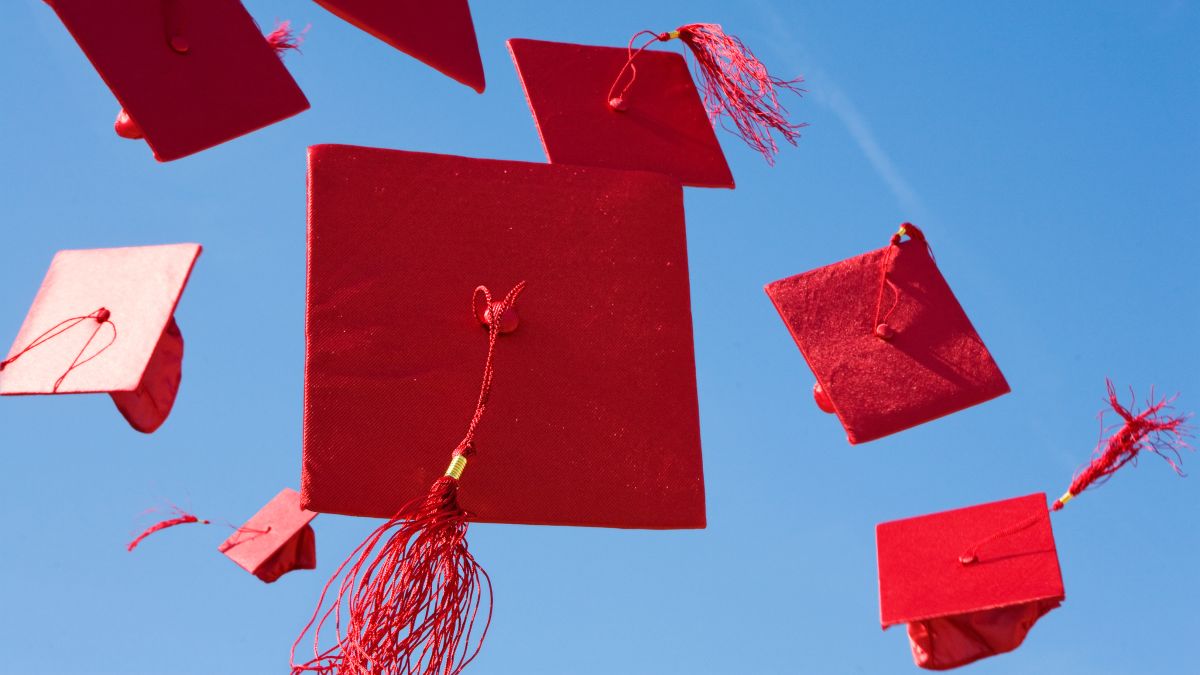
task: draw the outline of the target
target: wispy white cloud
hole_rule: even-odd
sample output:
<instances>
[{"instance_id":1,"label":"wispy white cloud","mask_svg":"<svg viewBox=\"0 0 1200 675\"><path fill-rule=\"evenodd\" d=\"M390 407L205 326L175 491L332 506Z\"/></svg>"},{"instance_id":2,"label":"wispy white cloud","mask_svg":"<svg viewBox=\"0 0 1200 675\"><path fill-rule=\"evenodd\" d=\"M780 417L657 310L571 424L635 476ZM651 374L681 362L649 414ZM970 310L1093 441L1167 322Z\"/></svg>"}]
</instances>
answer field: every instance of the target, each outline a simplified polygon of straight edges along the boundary
<instances>
[{"instance_id":1,"label":"wispy white cloud","mask_svg":"<svg viewBox=\"0 0 1200 675\"><path fill-rule=\"evenodd\" d=\"M783 73L803 72L806 82L807 98L830 111L843 125L881 180L885 184L907 216L914 219L927 220L925 210L917 193L877 138L869 122L850 98L824 70L817 66L804 47L802 42L789 27L789 23L770 1L762 0L757 5L769 30L768 37L772 50L785 61L779 69Z\"/></svg>"}]
</instances>

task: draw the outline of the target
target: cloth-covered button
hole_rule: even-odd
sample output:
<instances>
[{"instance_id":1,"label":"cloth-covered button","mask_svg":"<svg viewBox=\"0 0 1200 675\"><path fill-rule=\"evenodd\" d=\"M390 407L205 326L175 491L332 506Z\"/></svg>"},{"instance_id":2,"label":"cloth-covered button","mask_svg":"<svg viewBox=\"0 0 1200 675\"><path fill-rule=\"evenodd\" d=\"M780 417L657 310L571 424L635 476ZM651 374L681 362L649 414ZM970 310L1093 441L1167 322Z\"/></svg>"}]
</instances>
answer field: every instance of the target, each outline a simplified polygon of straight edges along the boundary
<instances>
[{"instance_id":1,"label":"cloth-covered button","mask_svg":"<svg viewBox=\"0 0 1200 675\"><path fill-rule=\"evenodd\" d=\"M484 318L484 322L489 326L498 328L502 334L510 333L516 330L519 324L519 316L514 308L509 307L500 315L498 321L495 316L495 311L501 308L500 303L494 303L485 311Z\"/></svg>"},{"instance_id":2,"label":"cloth-covered button","mask_svg":"<svg viewBox=\"0 0 1200 675\"><path fill-rule=\"evenodd\" d=\"M884 340L890 340L894 336L895 332L890 326L885 323L880 323L875 328L874 332L877 337Z\"/></svg>"},{"instance_id":3,"label":"cloth-covered button","mask_svg":"<svg viewBox=\"0 0 1200 675\"><path fill-rule=\"evenodd\" d=\"M813 393L814 399L819 409L827 413L835 413L835 409L833 405L832 401L819 382L813 384Z\"/></svg>"},{"instance_id":4,"label":"cloth-covered button","mask_svg":"<svg viewBox=\"0 0 1200 675\"><path fill-rule=\"evenodd\" d=\"M182 36L175 35L170 38L170 46L176 53L185 54L189 51L189 42Z\"/></svg>"}]
</instances>

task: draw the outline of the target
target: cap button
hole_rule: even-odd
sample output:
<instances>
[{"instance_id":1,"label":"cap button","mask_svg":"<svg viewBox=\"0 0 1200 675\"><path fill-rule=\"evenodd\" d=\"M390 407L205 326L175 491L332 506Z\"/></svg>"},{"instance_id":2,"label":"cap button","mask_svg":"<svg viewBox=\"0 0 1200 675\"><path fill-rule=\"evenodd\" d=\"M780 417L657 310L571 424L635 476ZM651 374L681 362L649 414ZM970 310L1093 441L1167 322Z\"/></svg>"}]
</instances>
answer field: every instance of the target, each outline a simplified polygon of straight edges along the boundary
<instances>
[{"instance_id":1,"label":"cap button","mask_svg":"<svg viewBox=\"0 0 1200 675\"><path fill-rule=\"evenodd\" d=\"M501 334L511 333L516 330L519 324L519 316L514 308L509 307L503 311L498 320L495 315L496 311L502 308L502 303L492 303L484 314L484 321L488 326L497 328Z\"/></svg>"},{"instance_id":2,"label":"cap button","mask_svg":"<svg viewBox=\"0 0 1200 675\"><path fill-rule=\"evenodd\" d=\"M826 413L835 413L836 411L833 405L832 401L819 382L813 384L813 394L815 402L819 409Z\"/></svg>"},{"instance_id":3,"label":"cap button","mask_svg":"<svg viewBox=\"0 0 1200 675\"><path fill-rule=\"evenodd\" d=\"M96 313L95 320L100 323L104 323L108 321L111 316L111 312L106 308L100 308Z\"/></svg>"},{"instance_id":4,"label":"cap button","mask_svg":"<svg viewBox=\"0 0 1200 675\"><path fill-rule=\"evenodd\" d=\"M615 97L609 100L608 105L612 110L620 112L627 111L628 105L624 99L620 97Z\"/></svg>"},{"instance_id":5,"label":"cap button","mask_svg":"<svg viewBox=\"0 0 1200 675\"><path fill-rule=\"evenodd\" d=\"M130 117L126 111L122 108L119 113L114 124L114 129L117 135L123 138L136 140L144 137L143 132L134 120Z\"/></svg>"},{"instance_id":6,"label":"cap button","mask_svg":"<svg viewBox=\"0 0 1200 675\"><path fill-rule=\"evenodd\" d=\"M170 38L170 47L176 52L180 54L186 54L189 50L189 42L182 36L177 35Z\"/></svg>"},{"instance_id":7,"label":"cap button","mask_svg":"<svg viewBox=\"0 0 1200 675\"><path fill-rule=\"evenodd\" d=\"M960 564L964 565L968 565L976 563L979 560L975 554L964 554L959 557Z\"/></svg>"},{"instance_id":8,"label":"cap button","mask_svg":"<svg viewBox=\"0 0 1200 675\"><path fill-rule=\"evenodd\" d=\"M885 323L879 323L874 330L874 334L879 338L885 340L890 340L895 336L895 331L890 326Z\"/></svg>"}]
</instances>

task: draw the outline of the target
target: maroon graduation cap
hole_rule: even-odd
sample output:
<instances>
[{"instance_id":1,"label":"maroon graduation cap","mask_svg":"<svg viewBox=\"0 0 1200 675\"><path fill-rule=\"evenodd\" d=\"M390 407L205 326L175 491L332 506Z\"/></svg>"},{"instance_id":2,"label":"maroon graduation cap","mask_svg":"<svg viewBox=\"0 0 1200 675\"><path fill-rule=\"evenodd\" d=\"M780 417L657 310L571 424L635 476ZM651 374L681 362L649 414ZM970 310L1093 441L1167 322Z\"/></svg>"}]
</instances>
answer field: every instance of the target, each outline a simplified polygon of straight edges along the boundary
<instances>
[{"instance_id":1,"label":"maroon graduation cap","mask_svg":"<svg viewBox=\"0 0 1200 675\"><path fill-rule=\"evenodd\" d=\"M315 635L312 660L294 668L401 668L401 664L429 663L429 672L454 672L473 657L491 612L480 610L491 589L464 542L469 522L663 529L704 527L705 513L682 190L678 182L663 174L457 157L346 146L314 146L309 153L309 264L302 494L304 506L314 511L391 518L348 559L333 608L313 616L318 623L345 600L349 617L336 645L325 649Z\"/></svg>"},{"instance_id":2,"label":"maroon graduation cap","mask_svg":"<svg viewBox=\"0 0 1200 675\"><path fill-rule=\"evenodd\" d=\"M838 415L851 445L874 440L989 400L1008 392L1009 386L939 270L922 231L906 222L887 247L769 284L764 287L817 379L813 394L820 409Z\"/></svg>"},{"instance_id":3,"label":"maroon graduation cap","mask_svg":"<svg viewBox=\"0 0 1200 675\"><path fill-rule=\"evenodd\" d=\"M712 125L720 122L771 161L778 149L772 133L794 145L802 125L789 122L778 91L798 92L799 79L786 81L775 78L738 38L726 34L717 24L689 24L663 34L644 31L634 36L627 48L601 47L523 39L508 40L509 48L524 87L547 157L551 163L653 171L673 176L686 186L734 188L734 182ZM679 39L693 54L702 91L697 89L684 58L676 53L647 49L651 44ZM644 44L635 50L635 42L645 36Z\"/></svg>"},{"instance_id":4,"label":"maroon graduation cap","mask_svg":"<svg viewBox=\"0 0 1200 675\"><path fill-rule=\"evenodd\" d=\"M201 248L197 243L174 245L58 251L8 355L0 364L0 395L108 393L132 427L147 434L156 430L170 414L181 380L184 341L173 315Z\"/></svg>"},{"instance_id":5,"label":"maroon graduation cap","mask_svg":"<svg viewBox=\"0 0 1200 675\"><path fill-rule=\"evenodd\" d=\"M1065 596L1045 493L1038 494L879 524L876 528L882 627L906 623L914 661L920 667L937 670L949 669L1017 648L1039 618L1060 605ZM1120 405L1110 382L1109 401L1122 423L1099 445L1093 461L1076 475L1068 491L1051 505L1055 512L1088 487L1100 482L1147 450L1163 456L1178 472L1178 451L1184 447L1184 417L1167 415L1169 400L1156 401L1140 413Z\"/></svg>"},{"instance_id":6,"label":"maroon graduation cap","mask_svg":"<svg viewBox=\"0 0 1200 675\"><path fill-rule=\"evenodd\" d=\"M238 0L47 0L123 107L115 128L124 137L145 139L160 162L184 157L269 125L308 109L309 103L276 54L295 45L282 33L274 32L270 43Z\"/></svg>"},{"instance_id":7,"label":"maroon graduation cap","mask_svg":"<svg viewBox=\"0 0 1200 675\"><path fill-rule=\"evenodd\" d=\"M283 575L294 570L316 569L315 535L310 523L317 514L300 507L300 493L286 487L219 546L218 550L244 569L269 584Z\"/></svg>"},{"instance_id":8,"label":"maroon graduation cap","mask_svg":"<svg viewBox=\"0 0 1200 675\"><path fill-rule=\"evenodd\" d=\"M316 2L334 14L395 48L421 61L453 79L482 93L485 88L485 78L474 27L467 0L316 0Z\"/></svg>"}]
</instances>

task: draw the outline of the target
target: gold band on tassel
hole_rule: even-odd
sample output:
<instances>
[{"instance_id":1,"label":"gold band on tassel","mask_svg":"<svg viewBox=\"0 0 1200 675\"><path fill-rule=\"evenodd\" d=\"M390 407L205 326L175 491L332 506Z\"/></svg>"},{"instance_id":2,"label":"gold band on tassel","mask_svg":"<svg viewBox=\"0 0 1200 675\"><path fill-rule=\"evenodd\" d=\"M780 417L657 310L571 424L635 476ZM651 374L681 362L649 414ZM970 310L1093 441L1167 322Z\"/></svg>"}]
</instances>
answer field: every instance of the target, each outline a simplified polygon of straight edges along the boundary
<instances>
[{"instance_id":1,"label":"gold band on tassel","mask_svg":"<svg viewBox=\"0 0 1200 675\"><path fill-rule=\"evenodd\" d=\"M680 33L678 30L674 30L667 33L668 39L677 39L680 37Z\"/></svg>"},{"instance_id":2,"label":"gold band on tassel","mask_svg":"<svg viewBox=\"0 0 1200 675\"><path fill-rule=\"evenodd\" d=\"M463 473L467 464L467 458L462 455L455 455L452 460L444 475L459 480Z\"/></svg>"},{"instance_id":3,"label":"gold band on tassel","mask_svg":"<svg viewBox=\"0 0 1200 675\"><path fill-rule=\"evenodd\" d=\"M1064 506L1068 502L1074 498L1074 495L1070 491L1066 491L1057 501Z\"/></svg>"},{"instance_id":4,"label":"gold band on tassel","mask_svg":"<svg viewBox=\"0 0 1200 675\"><path fill-rule=\"evenodd\" d=\"M902 225L897 231L897 235L901 236L905 236L907 232L906 227Z\"/></svg>"}]
</instances>

